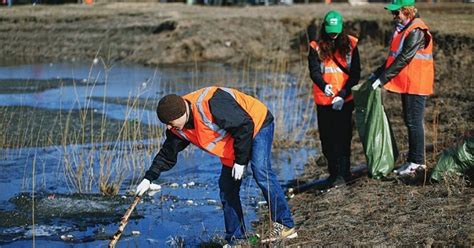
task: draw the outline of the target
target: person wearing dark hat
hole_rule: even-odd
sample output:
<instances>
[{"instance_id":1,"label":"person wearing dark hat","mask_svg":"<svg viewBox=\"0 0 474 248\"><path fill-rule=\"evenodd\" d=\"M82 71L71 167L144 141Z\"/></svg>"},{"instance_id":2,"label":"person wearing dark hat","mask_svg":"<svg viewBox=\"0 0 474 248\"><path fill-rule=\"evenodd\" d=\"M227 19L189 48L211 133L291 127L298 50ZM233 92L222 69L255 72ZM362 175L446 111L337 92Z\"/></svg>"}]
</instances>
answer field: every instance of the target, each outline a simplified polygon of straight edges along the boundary
<instances>
[{"instance_id":1,"label":"person wearing dark hat","mask_svg":"<svg viewBox=\"0 0 474 248\"><path fill-rule=\"evenodd\" d=\"M350 88L357 84L360 78L360 67L359 54L357 46L358 39L344 32L342 15L336 11L329 11L325 16L320 30L318 39L315 37L310 37L310 46L308 58L308 64L313 87L313 94L315 103L317 107L317 115L318 127L323 153L328 162L328 168L329 176L326 181L328 187L350 181L351 177L350 166L351 145L352 133L352 113L354 109L353 99Z\"/></svg>"},{"instance_id":2,"label":"person wearing dark hat","mask_svg":"<svg viewBox=\"0 0 474 248\"><path fill-rule=\"evenodd\" d=\"M268 238L261 240L265 242L288 238L293 238L297 236L290 210L281 187L271 167L271 149L273 140L274 124L272 114L263 103L252 97L234 89L221 87L206 87L182 96L171 94L164 97L158 102L157 114L160 121L165 124L167 128L165 141L136 190L137 195L141 195L149 189L152 181L157 179L163 171L171 169L177 163L177 155L191 143L211 154L218 156L223 164L219 180L220 196L223 207L226 234L225 239L231 244L241 241L246 237L243 213L239 193L242 179L246 166L250 163L254 178L261 190L268 204L273 228Z\"/></svg>"},{"instance_id":3,"label":"person wearing dark hat","mask_svg":"<svg viewBox=\"0 0 474 248\"><path fill-rule=\"evenodd\" d=\"M418 12L414 5L415 0L393 0L393 2L384 8L389 10L393 18L395 26L390 47L390 52L388 57L384 64L377 69L369 78L374 89L381 86L390 92L399 93L401 98L403 117L406 126L408 130L408 136L409 150L406 162L394 171L397 175L403 175L415 173L418 170L422 171L426 169L425 156L424 131L423 122L426 97L433 94L434 75L433 46L433 39L428 27L423 20L419 18Z\"/></svg>"}]
</instances>

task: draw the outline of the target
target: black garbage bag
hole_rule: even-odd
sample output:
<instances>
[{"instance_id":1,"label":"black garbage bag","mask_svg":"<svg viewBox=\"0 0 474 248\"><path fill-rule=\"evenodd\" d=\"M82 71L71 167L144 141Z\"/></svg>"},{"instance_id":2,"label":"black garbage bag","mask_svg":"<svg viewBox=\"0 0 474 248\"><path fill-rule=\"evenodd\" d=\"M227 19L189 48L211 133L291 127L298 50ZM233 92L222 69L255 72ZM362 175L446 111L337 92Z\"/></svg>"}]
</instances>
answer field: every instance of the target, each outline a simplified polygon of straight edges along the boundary
<instances>
[{"instance_id":1,"label":"black garbage bag","mask_svg":"<svg viewBox=\"0 0 474 248\"><path fill-rule=\"evenodd\" d=\"M384 111L381 96L381 88L372 89L371 83L367 82L366 83L357 85L352 88L355 106L355 121L361 141L363 145L369 173L373 178L379 179L384 177L392 171L398 155L398 151L390 125L389 121Z\"/></svg>"}]
</instances>

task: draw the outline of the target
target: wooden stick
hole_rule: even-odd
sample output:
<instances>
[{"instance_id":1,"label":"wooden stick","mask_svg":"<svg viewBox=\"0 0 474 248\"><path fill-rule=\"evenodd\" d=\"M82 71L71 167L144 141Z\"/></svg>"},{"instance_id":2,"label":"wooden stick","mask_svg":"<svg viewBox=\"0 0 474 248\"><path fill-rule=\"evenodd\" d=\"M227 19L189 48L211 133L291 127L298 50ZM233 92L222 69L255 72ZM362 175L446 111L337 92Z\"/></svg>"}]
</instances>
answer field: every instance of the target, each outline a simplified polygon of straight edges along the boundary
<instances>
[{"instance_id":1,"label":"wooden stick","mask_svg":"<svg viewBox=\"0 0 474 248\"><path fill-rule=\"evenodd\" d=\"M109 243L109 248L114 248L116 244L120 238L122 234L130 216L132 212L136 206L139 202L141 198L139 195L137 195L132 203L129 207L124 215L121 220L120 225L117 231L111 239Z\"/></svg>"}]
</instances>

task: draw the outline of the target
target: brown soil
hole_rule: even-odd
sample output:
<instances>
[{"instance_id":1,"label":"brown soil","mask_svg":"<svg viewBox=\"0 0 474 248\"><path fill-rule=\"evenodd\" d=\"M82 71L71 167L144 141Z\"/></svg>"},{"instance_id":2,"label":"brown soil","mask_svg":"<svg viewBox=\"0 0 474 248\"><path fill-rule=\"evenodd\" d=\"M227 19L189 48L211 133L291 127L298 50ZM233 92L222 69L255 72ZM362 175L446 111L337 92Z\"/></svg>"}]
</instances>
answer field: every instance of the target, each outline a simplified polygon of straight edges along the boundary
<instances>
[{"instance_id":1,"label":"brown soil","mask_svg":"<svg viewBox=\"0 0 474 248\"><path fill-rule=\"evenodd\" d=\"M361 6L312 4L291 6L224 8L148 3L115 3L90 6L73 5L59 6L27 6L0 9L0 42L2 63L77 60L91 61L95 57L100 57L104 62L121 61L155 65L212 61L219 61L246 66L286 62L291 71L306 71L306 29L312 23L319 24L324 13L331 8L339 9L346 18L346 27L360 37L360 51L364 78L377 66L382 63L386 55L391 27L390 16L384 12L382 3ZM399 180L379 181L363 177L353 185L336 189L322 195L312 191L297 195L290 201L300 237L284 244L288 246L338 245L427 246L474 246L473 218L474 214L473 187L463 179L453 178L438 184L406 185ZM427 167L434 168L441 149L473 129L474 120L474 79L472 71L474 44L474 4L448 4L418 5L421 14L433 31L435 43L436 78L434 95L428 98L425 119L427 144L436 144L433 152L427 154ZM407 149L406 129L402 121L399 95L384 92L384 106L393 126L399 148L403 151ZM316 165L315 161L308 161L307 170L300 180L305 181L325 176L325 167ZM361 145L354 131L352 164L364 163ZM307 133L318 140L316 129ZM302 76L309 82L306 72ZM264 220L257 230L265 226Z\"/></svg>"},{"instance_id":2,"label":"brown soil","mask_svg":"<svg viewBox=\"0 0 474 248\"><path fill-rule=\"evenodd\" d=\"M332 8L340 10L347 21L346 26L355 28L361 38L382 40L390 28L391 16L384 12L382 3L362 6L350 6L346 4L330 5L315 4L307 5L260 7L223 7L189 6L181 4L135 3L112 3L112 4L48 6L20 6L10 9L0 7L0 42L2 63L10 63L16 60L22 62L46 62L62 60L81 60L90 61L97 56L107 61L116 61L135 62L154 65L209 61L241 62L246 61L271 61L282 59L294 61L299 59L300 43L306 48L305 29L313 20L319 23L325 12ZM439 4L435 5L419 5L420 10L438 39L447 36L448 45L464 45L472 48L474 6L467 4Z\"/></svg>"}]
</instances>

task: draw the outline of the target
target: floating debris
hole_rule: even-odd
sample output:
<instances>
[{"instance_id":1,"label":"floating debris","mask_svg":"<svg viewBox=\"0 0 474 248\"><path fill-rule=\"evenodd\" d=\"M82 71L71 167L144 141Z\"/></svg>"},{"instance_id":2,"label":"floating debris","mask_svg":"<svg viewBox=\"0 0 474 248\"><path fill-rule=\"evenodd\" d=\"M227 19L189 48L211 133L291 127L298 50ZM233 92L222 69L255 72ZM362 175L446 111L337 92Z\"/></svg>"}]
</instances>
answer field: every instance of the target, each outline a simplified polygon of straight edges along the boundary
<instances>
[{"instance_id":1,"label":"floating debris","mask_svg":"<svg viewBox=\"0 0 474 248\"><path fill-rule=\"evenodd\" d=\"M150 238L145 240L151 244L157 244L161 242L157 239L152 239Z\"/></svg>"},{"instance_id":2,"label":"floating debris","mask_svg":"<svg viewBox=\"0 0 474 248\"><path fill-rule=\"evenodd\" d=\"M92 232L95 234L105 234L106 233L106 229L104 227L100 227Z\"/></svg>"},{"instance_id":3,"label":"floating debris","mask_svg":"<svg viewBox=\"0 0 474 248\"><path fill-rule=\"evenodd\" d=\"M161 185L155 184L152 183L150 186L148 193L149 196L153 196L154 195L158 192L161 191Z\"/></svg>"},{"instance_id":4,"label":"floating debris","mask_svg":"<svg viewBox=\"0 0 474 248\"><path fill-rule=\"evenodd\" d=\"M134 236L142 235L141 234L141 232L137 230L135 230L130 233Z\"/></svg>"},{"instance_id":5,"label":"floating debris","mask_svg":"<svg viewBox=\"0 0 474 248\"><path fill-rule=\"evenodd\" d=\"M68 235L61 235L60 238L64 241L72 241L74 238L74 236L70 234L66 234Z\"/></svg>"},{"instance_id":6,"label":"floating debris","mask_svg":"<svg viewBox=\"0 0 474 248\"><path fill-rule=\"evenodd\" d=\"M260 201L258 202L257 203L257 208L259 208L267 205L267 202L265 201Z\"/></svg>"},{"instance_id":7,"label":"floating debris","mask_svg":"<svg viewBox=\"0 0 474 248\"><path fill-rule=\"evenodd\" d=\"M175 203L176 202L178 202L179 198L177 196L168 194L165 194L160 196L160 201L164 202L165 201L171 201Z\"/></svg>"},{"instance_id":8,"label":"floating debris","mask_svg":"<svg viewBox=\"0 0 474 248\"><path fill-rule=\"evenodd\" d=\"M177 183L173 183L169 186L172 188L178 188L179 186L179 184Z\"/></svg>"}]
</instances>

